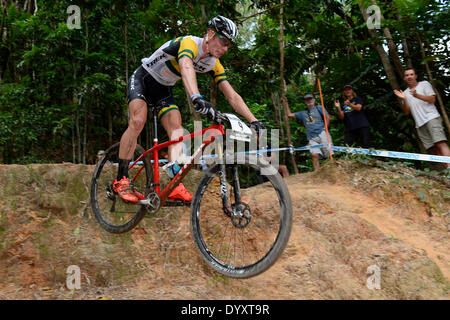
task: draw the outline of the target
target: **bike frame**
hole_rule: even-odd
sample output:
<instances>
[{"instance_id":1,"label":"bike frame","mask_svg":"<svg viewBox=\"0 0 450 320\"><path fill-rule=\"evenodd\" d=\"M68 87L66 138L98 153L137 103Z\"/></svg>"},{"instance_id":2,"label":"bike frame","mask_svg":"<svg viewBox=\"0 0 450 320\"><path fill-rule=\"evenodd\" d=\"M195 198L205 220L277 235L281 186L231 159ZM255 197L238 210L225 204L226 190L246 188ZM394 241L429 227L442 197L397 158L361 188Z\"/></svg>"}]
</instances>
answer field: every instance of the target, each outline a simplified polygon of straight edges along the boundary
<instances>
[{"instance_id":1,"label":"bike frame","mask_svg":"<svg viewBox=\"0 0 450 320\"><path fill-rule=\"evenodd\" d=\"M219 136L225 136L225 130L223 125L213 125L209 127L181 137L175 140L170 140L159 145L157 131L158 126L157 124L158 120L156 112L156 108L153 111L153 120L154 134L153 147L145 152L128 166L130 171L133 167L146 156L150 154L153 161L153 170L154 174L153 178L152 187L154 187L154 191L159 195L161 202L161 206L163 206L169 195L172 191L182 180L192 167L194 163L202 154L205 148ZM180 170L171 180L164 190L161 191L159 176L159 150L166 148L173 144L180 143L187 139L191 139L201 135L210 130L211 130L211 134L197 149L191 157L190 161L183 166ZM133 178L133 183L144 168L144 165ZM145 200L146 195L141 195L137 194L138 200ZM222 159L222 149L220 146L218 157Z\"/></svg>"}]
</instances>

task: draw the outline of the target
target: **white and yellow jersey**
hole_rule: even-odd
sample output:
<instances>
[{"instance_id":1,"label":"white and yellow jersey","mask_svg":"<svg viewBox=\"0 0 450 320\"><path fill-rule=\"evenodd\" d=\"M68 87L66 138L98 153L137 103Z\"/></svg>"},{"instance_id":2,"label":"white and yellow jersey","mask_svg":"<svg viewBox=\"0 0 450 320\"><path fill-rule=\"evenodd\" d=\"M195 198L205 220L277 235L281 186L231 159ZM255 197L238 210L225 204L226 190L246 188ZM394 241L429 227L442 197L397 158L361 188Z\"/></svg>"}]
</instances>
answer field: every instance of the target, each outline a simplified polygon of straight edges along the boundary
<instances>
[{"instance_id":1,"label":"white and yellow jersey","mask_svg":"<svg viewBox=\"0 0 450 320\"><path fill-rule=\"evenodd\" d=\"M154 52L150 57L142 59L142 65L152 76L156 80L161 84L167 86L173 86L181 77L180 68L177 61L182 57L189 57L193 62L194 69L198 73L210 73L217 84L223 81L227 80L224 68L217 58L210 56L200 59L205 53L202 48L203 38L192 36L187 36L174 39L167 42Z\"/></svg>"}]
</instances>

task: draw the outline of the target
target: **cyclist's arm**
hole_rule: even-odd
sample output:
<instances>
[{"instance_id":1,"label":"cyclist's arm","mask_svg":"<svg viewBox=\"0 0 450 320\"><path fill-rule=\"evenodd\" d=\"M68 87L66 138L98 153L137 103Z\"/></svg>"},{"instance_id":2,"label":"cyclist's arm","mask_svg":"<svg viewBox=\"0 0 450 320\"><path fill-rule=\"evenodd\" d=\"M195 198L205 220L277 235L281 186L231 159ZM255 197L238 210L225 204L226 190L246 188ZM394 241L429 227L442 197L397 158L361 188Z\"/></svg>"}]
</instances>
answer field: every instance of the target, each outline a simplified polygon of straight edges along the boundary
<instances>
[{"instance_id":1,"label":"cyclist's arm","mask_svg":"<svg viewBox=\"0 0 450 320\"><path fill-rule=\"evenodd\" d=\"M185 37L180 42L180 46L178 52L178 64L180 68L181 77L186 90L191 97L194 94L199 94L196 74L193 63L193 58L194 60L198 53L197 44L189 37Z\"/></svg>"},{"instance_id":2,"label":"cyclist's arm","mask_svg":"<svg viewBox=\"0 0 450 320\"><path fill-rule=\"evenodd\" d=\"M185 88L188 93L189 96L192 96L194 94L199 94L198 84L197 83L196 72L195 72L192 60L187 57L182 57L179 61L180 72L181 74L183 83Z\"/></svg>"},{"instance_id":3,"label":"cyclist's arm","mask_svg":"<svg viewBox=\"0 0 450 320\"><path fill-rule=\"evenodd\" d=\"M232 87L228 81L223 81L219 83L219 88L226 98L235 111L242 116L249 122L257 121L256 117L252 113L242 98Z\"/></svg>"}]
</instances>

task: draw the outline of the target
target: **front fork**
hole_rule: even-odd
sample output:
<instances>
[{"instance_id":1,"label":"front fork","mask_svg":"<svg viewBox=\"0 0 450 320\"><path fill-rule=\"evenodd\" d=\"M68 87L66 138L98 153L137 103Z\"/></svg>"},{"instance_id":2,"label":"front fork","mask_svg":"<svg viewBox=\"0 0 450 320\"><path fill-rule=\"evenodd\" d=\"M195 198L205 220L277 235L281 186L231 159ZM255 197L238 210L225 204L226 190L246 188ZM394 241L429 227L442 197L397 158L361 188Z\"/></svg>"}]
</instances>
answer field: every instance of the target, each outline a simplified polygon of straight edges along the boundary
<instances>
[{"instance_id":1,"label":"front fork","mask_svg":"<svg viewBox=\"0 0 450 320\"><path fill-rule=\"evenodd\" d=\"M232 216L233 212L232 204L230 204L228 195L229 191L226 176L226 168L225 161L223 157L223 151L221 143L218 149L218 156L220 163L220 172L219 170L220 178L220 184L222 201L223 207L223 212L228 216ZM234 208L239 208L241 203L240 183L239 182L238 168L235 164L232 167L232 172L233 190L235 203L233 204Z\"/></svg>"}]
</instances>

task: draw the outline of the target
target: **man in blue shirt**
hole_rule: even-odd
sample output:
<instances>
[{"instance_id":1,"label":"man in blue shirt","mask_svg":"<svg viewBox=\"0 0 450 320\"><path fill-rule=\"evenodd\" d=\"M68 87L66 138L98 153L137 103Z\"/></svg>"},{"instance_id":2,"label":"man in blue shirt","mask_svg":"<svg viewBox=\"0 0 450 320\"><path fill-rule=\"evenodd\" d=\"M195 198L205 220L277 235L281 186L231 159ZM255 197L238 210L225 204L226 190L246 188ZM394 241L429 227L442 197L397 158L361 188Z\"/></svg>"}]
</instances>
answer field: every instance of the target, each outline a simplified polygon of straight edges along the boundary
<instances>
[{"instance_id":1,"label":"man in blue shirt","mask_svg":"<svg viewBox=\"0 0 450 320\"><path fill-rule=\"evenodd\" d=\"M307 110L292 113L288 108L288 116L302 122L306 129L307 138L309 142L309 146L322 145L322 148L314 148L310 149L314 171L318 170L320 166L319 159L319 155L327 159L329 156L328 140L325 128L324 114L323 113L322 106L316 105L314 97L311 93L304 96L304 101L307 107ZM325 109L325 115L328 127L330 122L330 117ZM330 135L329 140L330 145L332 145L332 140Z\"/></svg>"}]
</instances>

